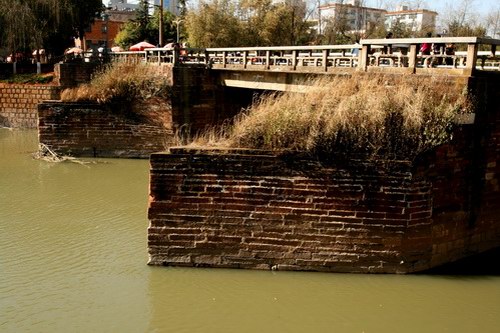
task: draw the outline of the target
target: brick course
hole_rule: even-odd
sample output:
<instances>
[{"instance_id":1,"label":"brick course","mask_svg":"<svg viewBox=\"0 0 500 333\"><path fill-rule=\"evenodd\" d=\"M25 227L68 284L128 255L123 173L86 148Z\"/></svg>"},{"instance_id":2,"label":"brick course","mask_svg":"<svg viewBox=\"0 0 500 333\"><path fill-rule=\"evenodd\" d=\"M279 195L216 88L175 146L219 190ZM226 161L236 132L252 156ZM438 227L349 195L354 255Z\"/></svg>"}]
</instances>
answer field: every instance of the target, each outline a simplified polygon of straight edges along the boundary
<instances>
[{"instance_id":1,"label":"brick course","mask_svg":"<svg viewBox=\"0 0 500 333\"><path fill-rule=\"evenodd\" d=\"M0 83L0 126L16 128L37 128L37 105L44 100L52 100L60 98L60 87L52 85L35 85L13 84Z\"/></svg>"}]
</instances>

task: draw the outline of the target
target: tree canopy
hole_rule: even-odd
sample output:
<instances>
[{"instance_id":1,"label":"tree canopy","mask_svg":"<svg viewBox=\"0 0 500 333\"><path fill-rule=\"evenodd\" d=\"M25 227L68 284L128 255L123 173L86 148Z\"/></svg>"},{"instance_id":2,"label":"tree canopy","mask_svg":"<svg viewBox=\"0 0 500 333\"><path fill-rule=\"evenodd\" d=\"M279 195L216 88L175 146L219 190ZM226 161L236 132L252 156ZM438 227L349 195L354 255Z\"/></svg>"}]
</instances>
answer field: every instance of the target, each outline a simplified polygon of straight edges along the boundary
<instances>
[{"instance_id":1,"label":"tree canopy","mask_svg":"<svg viewBox=\"0 0 500 333\"><path fill-rule=\"evenodd\" d=\"M202 0L197 9L189 11L186 16L186 30L190 45L200 47L250 46L292 45L305 44L311 42L310 31L310 24L307 20L308 13L304 2L295 0L287 0L283 2L273 2L269 0Z\"/></svg>"},{"instance_id":2,"label":"tree canopy","mask_svg":"<svg viewBox=\"0 0 500 333\"><path fill-rule=\"evenodd\" d=\"M103 10L102 0L0 0L0 47L5 48L11 53L43 48L55 54L62 54L65 49L73 43L73 38L82 36L85 29Z\"/></svg>"},{"instance_id":3,"label":"tree canopy","mask_svg":"<svg viewBox=\"0 0 500 333\"><path fill-rule=\"evenodd\" d=\"M141 41L146 41L157 46L159 42L159 24L160 12L156 7L153 15L150 15L148 8L149 6L147 1L141 0L134 19L126 22L119 32L115 39L115 43L126 49L130 46ZM163 11L163 31L164 41L173 40L176 36L176 28L174 23L175 15L168 11Z\"/></svg>"}]
</instances>

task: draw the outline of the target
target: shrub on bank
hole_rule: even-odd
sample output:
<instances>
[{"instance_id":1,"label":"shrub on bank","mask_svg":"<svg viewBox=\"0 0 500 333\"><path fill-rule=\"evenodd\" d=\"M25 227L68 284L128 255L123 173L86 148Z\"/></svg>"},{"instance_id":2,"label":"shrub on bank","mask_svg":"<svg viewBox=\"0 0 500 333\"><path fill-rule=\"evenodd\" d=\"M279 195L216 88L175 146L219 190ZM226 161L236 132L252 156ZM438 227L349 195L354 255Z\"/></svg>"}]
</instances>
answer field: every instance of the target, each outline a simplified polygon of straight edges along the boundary
<instances>
[{"instance_id":1,"label":"shrub on bank","mask_svg":"<svg viewBox=\"0 0 500 333\"><path fill-rule=\"evenodd\" d=\"M171 85L170 78L156 69L150 69L148 64L135 64L123 62L113 62L95 74L90 83L81 85L75 88L65 89L60 96L62 100L68 102L95 102L103 104L117 101L124 102L134 102L138 100L144 100L153 97L168 97Z\"/></svg>"},{"instance_id":2,"label":"shrub on bank","mask_svg":"<svg viewBox=\"0 0 500 333\"><path fill-rule=\"evenodd\" d=\"M261 98L235 120L231 126L214 135L214 131L197 139L197 145L220 145L232 147L243 147L259 149L297 151L306 152L324 160L345 155L381 156L388 159L411 159L418 154L450 140L455 116L461 112L470 112L471 105L462 89L450 80L435 77L416 77L412 78L381 75L356 75L347 77L333 77L317 80L306 93L289 93L269 95Z\"/></svg>"},{"instance_id":3,"label":"shrub on bank","mask_svg":"<svg viewBox=\"0 0 500 333\"><path fill-rule=\"evenodd\" d=\"M47 84L52 82L53 80L53 74L16 74L4 79L0 79L0 83L23 84Z\"/></svg>"}]
</instances>

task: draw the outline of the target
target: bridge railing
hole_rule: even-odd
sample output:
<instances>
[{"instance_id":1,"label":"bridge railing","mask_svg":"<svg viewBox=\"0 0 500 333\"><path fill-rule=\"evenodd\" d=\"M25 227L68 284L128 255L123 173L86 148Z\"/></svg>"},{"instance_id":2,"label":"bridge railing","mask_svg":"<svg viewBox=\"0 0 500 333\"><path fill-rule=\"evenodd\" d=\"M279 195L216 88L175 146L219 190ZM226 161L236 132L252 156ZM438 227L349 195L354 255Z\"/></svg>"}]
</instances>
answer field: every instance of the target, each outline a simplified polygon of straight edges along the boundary
<instances>
[{"instance_id":1,"label":"bridge railing","mask_svg":"<svg viewBox=\"0 0 500 333\"><path fill-rule=\"evenodd\" d=\"M413 73L431 68L440 68L449 70L458 69L470 74L472 70L500 70L500 52L496 52L497 47L500 43L500 40L475 37L440 37L438 38L374 39L361 40L361 49L359 60L360 70L372 70L376 67L385 67L400 68L404 71ZM429 51L421 51L423 45L427 44Z\"/></svg>"},{"instance_id":2,"label":"bridge railing","mask_svg":"<svg viewBox=\"0 0 500 333\"><path fill-rule=\"evenodd\" d=\"M349 68L364 71L378 71L378 70L410 73L427 72L431 69L453 71L460 73L469 74L474 70L491 70L500 71L500 52L495 51L500 40L475 37L442 37L438 38L371 39L361 40L360 44L344 45L293 46L275 47L255 47L209 48L205 49L193 48L153 48L138 52L124 52L114 53L113 57L129 61L179 65L204 65L214 69L225 69L244 70L322 72L335 71L339 68ZM420 52L420 47L427 44L431 51L427 52Z\"/></svg>"},{"instance_id":3,"label":"bridge railing","mask_svg":"<svg viewBox=\"0 0 500 333\"><path fill-rule=\"evenodd\" d=\"M117 61L133 63L138 63L145 62L148 57L146 52L144 51L123 51L121 52L112 52L109 54L112 60Z\"/></svg>"},{"instance_id":4,"label":"bridge railing","mask_svg":"<svg viewBox=\"0 0 500 333\"><path fill-rule=\"evenodd\" d=\"M296 70L305 68L309 71L325 71L330 67L356 67L358 59L357 55L359 51L360 45L326 45L322 46L305 46L283 47L259 47L237 48L209 48L206 50L208 54L210 66L215 69L236 69L240 68L247 69L274 70L274 69L289 70Z\"/></svg>"}]
</instances>

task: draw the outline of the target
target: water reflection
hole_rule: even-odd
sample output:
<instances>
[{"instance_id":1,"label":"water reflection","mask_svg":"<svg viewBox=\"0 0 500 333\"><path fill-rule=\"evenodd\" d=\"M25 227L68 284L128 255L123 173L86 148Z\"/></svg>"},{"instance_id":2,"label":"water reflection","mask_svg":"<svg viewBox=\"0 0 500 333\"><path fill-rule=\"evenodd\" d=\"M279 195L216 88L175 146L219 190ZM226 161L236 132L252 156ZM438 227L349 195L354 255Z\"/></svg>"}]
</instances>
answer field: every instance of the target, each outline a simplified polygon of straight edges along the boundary
<instances>
[{"instance_id":1,"label":"water reflection","mask_svg":"<svg viewBox=\"0 0 500 333\"><path fill-rule=\"evenodd\" d=\"M91 160L99 162L85 166L72 163L52 164L32 159L29 153L37 148L36 132L0 130L0 332L304 332L496 332L500 324L500 276L459 277L421 275L415 276L334 274L153 267L147 266L146 234L147 220L148 160Z\"/></svg>"}]
</instances>

